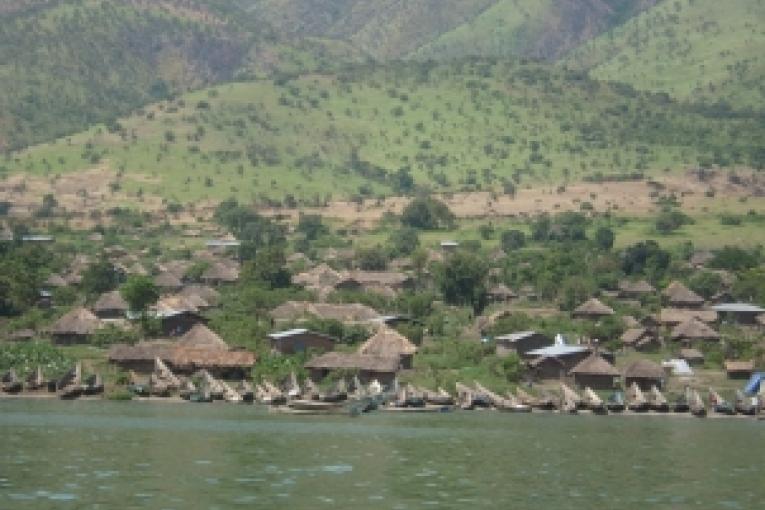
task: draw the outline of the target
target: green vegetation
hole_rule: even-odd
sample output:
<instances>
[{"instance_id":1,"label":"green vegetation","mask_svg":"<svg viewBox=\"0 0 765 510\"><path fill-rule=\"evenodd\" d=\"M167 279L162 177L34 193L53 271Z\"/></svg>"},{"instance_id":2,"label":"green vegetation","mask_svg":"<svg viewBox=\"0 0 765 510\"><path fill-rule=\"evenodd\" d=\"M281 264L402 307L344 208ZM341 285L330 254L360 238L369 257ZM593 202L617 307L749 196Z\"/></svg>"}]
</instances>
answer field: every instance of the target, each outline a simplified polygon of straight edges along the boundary
<instances>
[{"instance_id":1,"label":"green vegetation","mask_svg":"<svg viewBox=\"0 0 765 510\"><path fill-rule=\"evenodd\" d=\"M679 99L719 103L718 108L750 108L761 111L765 97L765 88L762 77L765 72L765 57L762 50L765 45L765 34L762 30L761 20L765 18L765 4L759 0L677 0L660 2L656 7L630 20L622 26L584 44L572 53L565 62L579 68L590 69L592 78L629 83L638 89L665 92Z\"/></svg>"}]
</instances>

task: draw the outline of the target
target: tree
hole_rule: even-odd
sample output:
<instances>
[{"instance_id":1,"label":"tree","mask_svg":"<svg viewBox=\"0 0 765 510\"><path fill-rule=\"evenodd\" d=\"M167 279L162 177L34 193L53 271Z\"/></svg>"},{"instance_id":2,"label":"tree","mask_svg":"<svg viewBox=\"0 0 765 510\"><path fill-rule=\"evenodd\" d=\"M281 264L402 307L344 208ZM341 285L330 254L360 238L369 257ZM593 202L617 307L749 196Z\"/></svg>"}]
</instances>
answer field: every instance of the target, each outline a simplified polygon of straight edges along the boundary
<instances>
[{"instance_id":1,"label":"tree","mask_svg":"<svg viewBox=\"0 0 765 510\"><path fill-rule=\"evenodd\" d=\"M411 227L402 227L402 228L392 231L388 239L388 243L390 247L391 254L395 257L409 256L420 246L420 242L418 233L416 229Z\"/></svg>"},{"instance_id":2,"label":"tree","mask_svg":"<svg viewBox=\"0 0 765 510\"><path fill-rule=\"evenodd\" d=\"M506 230L501 235L501 245L504 252L508 253L524 247L526 243L526 237L525 233L519 230Z\"/></svg>"},{"instance_id":3,"label":"tree","mask_svg":"<svg viewBox=\"0 0 765 510\"><path fill-rule=\"evenodd\" d=\"M657 276L663 274L667 269L671 261L671 255L667 252L661 249L657 242L652 240L648 240L634 244L626 249L623 257L622 266L623 271L628 275L646 274L650 273Z\"/></svg>"},{"instance_id":4,"label":"tree","mask_svg":"<svg viewBox=\"0 0 765 510\"><path fill-rule=\"evenodd\" d=\"M235 199L229 199L219 204L214 214L214 218L217 222L230 230L240 242L239 253L240 260L250 260L254 259L259 249L272 246L282 246L286 241L285 227L268 218L259 215L250 209L240 205Z\"/></svg>"},{"instance_id":5,"label":"tree","mask_svg":"<svg viewBox=\"0 0 765 510\"><path fill-rule=\"evenodd\" d=\"M690 289L707 299L708 299L718 293L723 282L722 278L719 274L707 271L702 271L693 275L688 283Z\"/></svg>"},{"instance_id":6,"label":"tree","mask_svg":"<svg viewBox=\"0 0 765 510\"><path fill-rule=\"evenodd\" d=\"M572 276L563 282L560 295L561 303L561 307L565 310L572 310L582 303L594 294L596 287L594 281L582 276Z\"/></svg>"},{"instance_id":7,"label":"tree","mask_svg":"<svg viewBox=\"0 0 765 510\"><path fill-rule=\"evenodd\" d=\"M386 269L387 265L387 258L381 246L377 245L378 246L357 249L356 258L361 269L369 271L381 271Z\"/></svg>"},{"instance_id":8,"label":"tree","mask_svg":"<svg viewBox=\"0 0 765 510\"><path fill-rule=\"evenodd\" d=\"M613 246L615 238L615 234L611 228L602 226L596 230L595 235L595 242L598 247L602 250L606 251L610 250Z\"/></svg>"},{"instance_id":9,"label":"tree","mask_svg":"<svg viewBox=\"0 0 765 510\"><path fill-rule=\"evenodd\" d=\"M402 213L401 221L403 225L418 229L429 230L433 230L443 228L452 228L454 225L455 217L446 204L431 197L420 197L413 200L406 206Z\"/></svg>"},{"instance_id":10,"label":"tree","mask_svg":"<svg viewBox=\"0 0 765 510\"><path fill-rule=\"evenodd\" d=\"M243 281L251 283L271 289L284 288L289 286L291 281L291 275L286 266L286 259L283 248L276 246L272 246L258 251L254 259L245 263L243 270Z\"/></svg>"},{"instance_id":11,"label":"tree","mask_svg":"<svg viewBox=\"0 0 765 510\"><path fill-rule=\"evenodd\" d=\"M663 235L667 235L677 230L681 227L686 224L692 223L692 220L688 216L681 212L673 209L666 209L659 214L660 215L656 218L655 225L656 231Z\"/></svg>"},{"instance_id":12,"label":"tree","mask_svg":"<svg viewBox=\"0 0 765 510\"><path fill-rule=\"evenodd\" d=\"M741 248L732 246L726 246L719 251L709 263L710 268L724 269L736 271L750 269L758 265L760 257L758 252L754 251L751 252Z\"/></svg>"},{"instance_id":13,"label":"tree","mask_svg":"<svg viewBox=\"0 0 765 510\"><path fill-rule=\"evenodd\" d=\"M120 290L122 297L127 301L131 311L144 313L150 305L156 302L159 298L159 293L158 289L152 280L148 276L132 275L127 280Z\"/></svg>"},{"instance_id":14,"label":"tree","mask_svg":"<svg viewBox=\"0 0 765 510\"><path fill-rule=\"evenodd\" d=\"M107 259L102 259L97 262L88 266L82 275L81 287L89 294L98 294L115 289L119 282L119 276L114 267Z\"/></svg>"},{"instance_id":15,"label":"tree","mask_svg":"<svg viewBox=\"0 0 765 510\"><path fill-rule=\"evenodd\" d=\"M480 313L486 304L486 280L489 269L481 258L470 252L460 251L450 257L437 268L437 282L446 302L455 305L471 305L475 313Z\"/></svg>"},{"instance_id":16,"label":"tree","mask_svg":"<svg viewBox=\"0 0 765 510\"><path fill-rule=\"evenodd\" d=\"M328 227L322 223L322 217L317 214L305 214L301 213L299 217L299 221L295 232L302 233L307 241L313 241L326 234L329 233Z\"/></svg>"}]
</instances>

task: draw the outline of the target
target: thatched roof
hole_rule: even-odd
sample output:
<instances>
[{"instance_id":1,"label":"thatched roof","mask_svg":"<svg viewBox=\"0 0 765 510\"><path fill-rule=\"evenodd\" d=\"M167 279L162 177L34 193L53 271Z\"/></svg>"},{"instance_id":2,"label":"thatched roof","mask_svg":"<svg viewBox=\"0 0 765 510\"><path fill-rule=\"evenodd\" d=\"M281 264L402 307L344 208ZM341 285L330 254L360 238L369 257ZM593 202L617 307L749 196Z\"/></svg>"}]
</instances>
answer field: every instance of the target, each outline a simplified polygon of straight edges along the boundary
<instances>
[{"instance_id":1,"label":"thatched roof","mask_svg":"<svg viewBox=\"0 0 765 510\"><path fill-rule=\"evenodd\" d=\"M619 376L619 372L616 368L597 353L592 353L592 354L580 362L573 368L571 369L570 374L587 375L612 376Z\"/></svg>"},{"instance_id":2,"label":"thatched roof","mask_svg":"<svg viewBox=\"0 0 765 510\"><path fill-rule=\"evenodd\" d=\"M220 299L220 293L211 287L204 285L188 285L179 291L178 295L185 297L198 296L202 298L209 306L213 306L217 305Z\"/></svg>"},{"instance_id":3,"label":"thatched roof","mask_svg":"<svg viewBox=\"0 0 765 510\"><path fill-rule=\"evenodd\" d=\"M293 283L309 287L318 287L333 286L342 279L341 274L334 270L326 264L322 263L308 271L294 275L292 279Z\"/></svg>"},{"instance_id":4,"label":"thatched roof","mask_svg":"<svg viewBox=\"0 0 765 510\"><path fill-rule=\"evenodd\" d=\"M251 368L255 363L255 356L252 352L243 350L222 350L203 348L195 348L178 345L172 351L167 360L170 363L176 368L188 370L193 370L207 368Z\"/></svg>"},{"instance_id":5,"label":"thatched roof","mask_svg":"<svg viewBox=\"0 0 765 510\"><path fill-rule=\"evenodd\" d=\"M102 294L93 306L93 310L97 312L110 311L128 311L129 307L128 304L119 291L113 291Z\"/></svg>"},{"instance_id":6,"label":"thatched roof","mask_svg":"<svg viewBox=\"0 0 765 510\"><path fill-rule=\"evenodd\" d=\"M700 296L686 287L685 285L677 281L673 281L662 293L669 303L676 306L700 306L704 304L704 299Z\"/></svg>"},{"instance_id":7,"label":"thatched roof","mask_svg":"<svg viewBox=\"0 0 765 510\"><path fill-rule=\"evenodd\" d=\"M223 339L205 325L199 323L195 325L179 339L178 344L188 348L221 349L226 350L230 348Z\"/></svg>"},{"instance_id":8,"label":"thatched roof","mask_svg":"<svg viewBox=\"0 0 765 510\"><path fill-rule=\"evenodd\" d=\"M111 345L108 355L109 362L128 362L151 361L157 358L164 359L168 358L174 347L174 343L164 340L141 342L134 345L120 344Z\"/></svg>"},{"instance_id":9,"label":"thatched roof","mask_svg":"<svg viewBox=\"0 0 765 510\"><path fill-rule=\"evenodd\" d=\"M202 275L202 280L216 281L232 283L237 281L239 278L239 270L232 265L221 262L214 262Z\"/></svg>"},{"instance_id":10,"label":"thatched roof","mask_svg":"<svg viewBox=\"0 0 765 510\"><path fill-rule=\"evenodd\" d=\"M753 360L745 361L740 361L726 360L724 364L726 372L751 372L755 369L755 364Z\"/></svg>"},{"instance_id":11,"label":"thatched roof","mask_svg":"<svg viewBox=\"0 0 765 510\"><path fill-rule=\"evenodd\" d=\"M51 287L66 287L68 284L66 280L62 276L58 274L53 274L48 277L44 283L44 285Z\"/></svg>"},{"instance_id":12,"label":"thatched roof","mask_svg":"<svg viewBox=\"0 0 765 510\"><path fill-rule=\"evenodd\" d=\"M694 318L679 325L674 328L671 334L671 338L674 340L719 340L720 336L718 332L713 329L706 324Z\"/></svg>"},{"instance_id":13,"label":"thatched roof","mask_svg":"<svg viewBox=\"0 0 765 510\"><path fill-rule=\"evenodd\" d=\"M679 352L679 357L684 360L689 361L695 361L704 360L704 355L699 350L692 348L682 348Z\"/></svg>"},{"instance_id":14,"label":"thatched roof","mask_svg":"<svg viewBox=\"0 0 765 510\"><path fill-rule=\"evenodd\" d=\"M313 359L305 364L305 368L312 369L318 369L333 370L337 369L360 370L390 373L398 371L400 363L399 357L391 357L368 355L352 353L328 352Z\"/></svg>"},{"instance_id":15,"label":"thatched roof","mask_svg":"<svg viewBox=\"0 0 765 510\"><path fill-rule=\"evenodd\" d=\"M182 287L182 283L180 279L174 274L168 271L166 271L158 274L154 279L154 283L160 288L169 289L176 289Z\"/></svg>"},{"instance_id":16,"label":"thatched roof","mask_svg":"<svg viewBox=\"0 0 765 510\"><path fill-rule=\"evenodd\" d=\"M336 320L345 323L359 323L372 321L380 317L379 313L370 307L359 303L349 304L312 303L303 301L288 301L270 311L270 316L277 320L294 320L309 316L314 316L319 318Z\"/></svg>"},{"instance_id":17,"label":"thatched roof","mask_svg":"<svg viewBox=\"0 0 765 510\"><path fill-rule=\"evenodd\" d=\"M599 317L614 315L614 310L606 305L596 298L591 298L577 308L573 311L573 316L590 317Z\"/></svg>"},{"instance_id":18,"label":"thatched roof","mask_svg":"<svg viewBox=\"0 0 765 510\"><path fill-rule=\"evenodd\" d=\"M712 323L716 321L718 317L717 311L711 310L696 310L669 308L664 308L660 311L659 320L659 324L672 326L695 319L705 323Z\"/></svg>"},{"instance_id":19,"label":"thatched roof","mask_svg":"<svg viewBox=\"0 0 765 510\"><path fill-rule=\"evenodd\" d=\"M641 359L632 363L625 368L624 374L624 378L660 379L663 379L665 375L663 368L659 365L647 359Z\"/></svg>"},{"instance_id":20,"label":"thatched roof","mask_svg":"<svg viewBox=\"0 0 765 510\"><path fill-rule=\"evenodd\" d=\"M162 297L154 306L154 308L158 315L165 316L185 312L192 312L196 313L199 311L199 307L194 303L192 299L178 295Z\"/></svg>"},{"instance_id":21,"label":"thatched roof","mask_svg":"<svg viewBox=\"0 0 765 510\"><path fill-rule=\"evenodd\" d=\"M636 328L640 327L640 323L634 316L628 315L626 315L622 317L622 321L624 325L628 328Z\"/></svg>"},{"instance_id":22,"label":"thatched roof","mask_svg":"<svg viewBox=\"0 0 765 510\"><path fill-rule=\"evenodd\" d=\"M157 265L160 272L167 272L171 273L179 279L183 279L184 276L191 266L191 262L187 260L174 260L163 263Z\"/></svg>"},{"instance_id":23,"label":"thatched roof","mask_svg":"<svg viewBox=\"0 0 765 510\"><path fill-rule=\"evenodd\" d=\"M626 330L621 336L621 340L623 344L630 346L637 344L642 338L648 334L648 330L646 328L639 327Z\"/></svg>"},{"instance_id":24,"label":"thatched roof","mask_svg":"<svg viewBox=\"0 0 765 510\"><path fill-rule=\"evenodd\" d=\"M619 283L618 288L620 292L627 294L646 294L654 292L656 290L651 284L644 280L636 281L632 281L624 280Z\"/></svg>"},{"instance_id":25,"label":"thatched roof","mask_svg":"<svg viewBox=\"0 0 765 510\"><path fill-rule=\"evenodd\" d=\"M519 296L508 287L503 284L498 284L491 288L488 292L489 295L498 298L511 299Z\"/></svg>"},{"instance_id":26,"label":"thatched roof","mask_svg":"<svg viewBox=\"0 0 765 510\"><path fill-rule=\"evenodd\" d=\"M406 273L390 271L354 271L344 275L344 279L349 279L354 280L364 286L396 287L402 285L412 279Z\"/></svg>"},{"instance_id":27,"label":"thatched roof","mask_svg":"<svg viewBox=\"0 0 765 510\"><path fill-rule=\"evenodd\" d=\"M65 314L54 323L51 329L51 333L55 335L88 335L93 333L104 324L90 311L84 308L76 308Z\"/></svg>"},{"instance_id":28,"label":"thatched roof","mask_svg":"<svg viewBox=\"0 0 765 510\"><path fill-rule=\"evenodd\" d=\"M380 326L378 332L361 345L357 352L360 354L387 357L393 357L405 355L412 355L417 352L417 348L410 340L399 333L395 330L386 326Z\"/></svg>"}]
</instances>

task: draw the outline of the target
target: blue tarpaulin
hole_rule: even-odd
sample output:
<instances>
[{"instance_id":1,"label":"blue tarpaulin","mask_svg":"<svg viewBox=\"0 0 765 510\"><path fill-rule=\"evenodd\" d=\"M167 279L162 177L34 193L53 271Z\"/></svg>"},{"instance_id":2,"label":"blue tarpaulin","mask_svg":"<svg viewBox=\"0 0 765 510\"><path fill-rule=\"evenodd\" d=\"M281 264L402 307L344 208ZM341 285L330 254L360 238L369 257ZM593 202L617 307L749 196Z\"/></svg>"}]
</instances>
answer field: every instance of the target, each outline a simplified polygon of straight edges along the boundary
<instances>
[{"instance_id":1,"label":"blue tarpaulin","mask_svg":"<svg viewBox=\"0 0 765 510\"><path fill-rule=\"evenodd\" d=\"M744 390L747 395L753 395L757 394L760 390L761 381L765 380L765 373L761 372L757 372L752 374L752 375Z\"/></svg>"}]
</instances>

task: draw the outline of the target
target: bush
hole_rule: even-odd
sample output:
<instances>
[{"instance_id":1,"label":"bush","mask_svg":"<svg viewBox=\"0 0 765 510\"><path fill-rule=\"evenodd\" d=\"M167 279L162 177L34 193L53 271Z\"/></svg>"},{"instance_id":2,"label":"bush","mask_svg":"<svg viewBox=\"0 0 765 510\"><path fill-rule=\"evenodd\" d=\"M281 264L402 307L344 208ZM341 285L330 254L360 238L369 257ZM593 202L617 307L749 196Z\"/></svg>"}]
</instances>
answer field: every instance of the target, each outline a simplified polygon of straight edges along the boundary
<instances>
[{"instance_id":1,"label":"bush","mask_svg":"<svg viewBox=\"0 0 765 510\"><path fill-rule=\"evenodd\" d=\"M525 233L519 230L507 230L502 233L501 238L501 245L504 252L508 253L524 247L526 243L526 237Z\"/></svg>"},{"instance_id":2,"label":"bush","mask_svg":"<svg viewBox=\"0 0 765 510\"><path fill-rule=\"evenodd\" d=\"M402 213L401 220L403 225L418 229L429 230L433 230L443 228L453 228L455 220L455 216L443 202L430 197L421 197L413 200L406 206Z\"/></svg>"}]
</instances>

